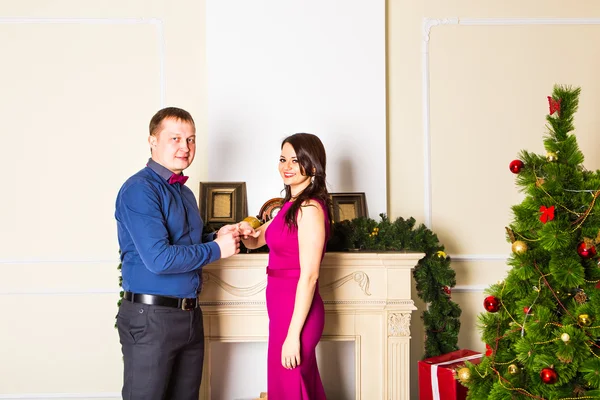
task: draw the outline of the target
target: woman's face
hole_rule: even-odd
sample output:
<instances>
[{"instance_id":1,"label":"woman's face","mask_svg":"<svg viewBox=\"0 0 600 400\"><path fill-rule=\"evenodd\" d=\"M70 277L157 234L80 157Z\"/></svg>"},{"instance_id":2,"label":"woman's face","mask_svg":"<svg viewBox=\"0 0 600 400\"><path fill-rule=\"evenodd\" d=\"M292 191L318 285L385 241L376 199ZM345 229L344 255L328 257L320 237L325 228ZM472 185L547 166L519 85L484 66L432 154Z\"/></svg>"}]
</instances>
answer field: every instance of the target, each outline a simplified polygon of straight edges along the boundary
<instances>
[{"instance_id":1,"label":"woman's face","mask_svg":"<svg viewBox=\"0 0 600 400\"><path fill-rule=\"evenodd\" d=\"M306 188L310 183L310 177L306 176L303 172L299 162L297 160L295 151L291 144L285 143L282 148L279 164L279 171L285 185L289 185L291 190L292 196L296 195Z\"/></svg>"}]
</instances>

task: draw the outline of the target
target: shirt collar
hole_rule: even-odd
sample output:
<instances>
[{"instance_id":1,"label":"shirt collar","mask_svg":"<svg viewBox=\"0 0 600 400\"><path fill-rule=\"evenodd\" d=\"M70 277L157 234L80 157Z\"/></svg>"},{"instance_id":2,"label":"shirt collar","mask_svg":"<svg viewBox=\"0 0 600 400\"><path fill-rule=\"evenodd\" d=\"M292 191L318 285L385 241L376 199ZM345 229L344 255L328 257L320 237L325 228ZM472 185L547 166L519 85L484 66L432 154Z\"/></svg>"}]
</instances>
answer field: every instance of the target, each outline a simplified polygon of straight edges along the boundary
<instances>
[{"instance_id":1,"label":"shirt collar","mask_svg":"<svg viewBox=\"0 0 600 400\"><path fill-rule=\"evenodd\" d=\"M174 173L165 167L155 161L151 158L149 158L147 165L147 167L154 171L156 173L161 177L167 181L169 180L169 179Z\"/></svg>"}]
</instances>

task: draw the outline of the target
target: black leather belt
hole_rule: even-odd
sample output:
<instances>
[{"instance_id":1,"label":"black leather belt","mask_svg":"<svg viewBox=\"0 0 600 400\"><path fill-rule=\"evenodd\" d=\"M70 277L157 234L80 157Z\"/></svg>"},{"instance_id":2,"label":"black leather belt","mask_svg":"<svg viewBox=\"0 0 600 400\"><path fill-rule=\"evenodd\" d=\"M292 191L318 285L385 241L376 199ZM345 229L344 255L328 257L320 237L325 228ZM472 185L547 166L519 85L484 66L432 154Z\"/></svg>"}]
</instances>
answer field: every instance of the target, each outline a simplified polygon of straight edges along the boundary
<instances>
[{"instance_id":1,"label":"black leather belt","mask_svg":"<svg viewBox=\"0 0 600 400\"><path fill-rule=\"evenodd\" d=\"M125 299L133 303L139 303L151 305L155 305L176 308L189 311L199 307L199 303L197 298L179 298L164 296L144 294L133 293L125 291L124 294Z\"/></svg>"}]
</instances>

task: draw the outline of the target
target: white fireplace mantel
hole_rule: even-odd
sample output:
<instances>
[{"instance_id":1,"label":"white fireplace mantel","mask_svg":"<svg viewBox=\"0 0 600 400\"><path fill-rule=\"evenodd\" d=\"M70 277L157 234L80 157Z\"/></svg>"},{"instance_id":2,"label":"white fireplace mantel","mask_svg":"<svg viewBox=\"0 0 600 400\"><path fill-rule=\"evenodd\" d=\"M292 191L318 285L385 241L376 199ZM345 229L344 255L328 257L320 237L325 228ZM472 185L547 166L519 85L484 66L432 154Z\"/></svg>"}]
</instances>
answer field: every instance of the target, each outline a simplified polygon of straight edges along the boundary
<instances>
[{"instance_id":1,"label":"white fireplace mantel","mask_svg":"<svg viewBox=\"0 0 600 400\"><path fill-rule=\"evenodd\" d=\"M411 298L412 269L425 254L406 252L372 253L363 252L326 253L322 263L319 280L320 292L325 304L326 318L323 339L353 341L355 348L356 400L408 400L410 396L409 389L410 320L412 311L416 309ZM210 383L211 348L210 343L214 341L235 342L266 341L268 334L268 319L265 306L266 268L269 254L239 254L211 264L203 269L203 288L200 298L204 315L206 343L205 364L203 382ZM210 400L210 384L202 384L201 400Z\"/></svg>"}]
</instances>

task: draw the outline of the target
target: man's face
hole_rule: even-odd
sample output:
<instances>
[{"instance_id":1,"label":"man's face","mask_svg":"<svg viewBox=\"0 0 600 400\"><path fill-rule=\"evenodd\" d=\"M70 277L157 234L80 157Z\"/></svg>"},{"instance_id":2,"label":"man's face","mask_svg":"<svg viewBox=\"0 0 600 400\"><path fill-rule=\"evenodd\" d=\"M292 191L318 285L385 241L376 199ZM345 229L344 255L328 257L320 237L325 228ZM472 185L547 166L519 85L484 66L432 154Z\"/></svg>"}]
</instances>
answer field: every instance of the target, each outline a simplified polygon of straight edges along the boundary
<instances>
[{"instance_id":1,"label":"man's face","mask_svg":"<svg viewBox=\"0 0 600 400\"><path fill-rule=\"evenodd\" d=\"M155 135L150 135L148 140L152 150L152 159L174 173L178 174L190 166L194 158L196 146L195 141L195 127L188 122L180 121L172 118L168 118L163 120L158 131Z\"/></svg>"}]
</instances>

